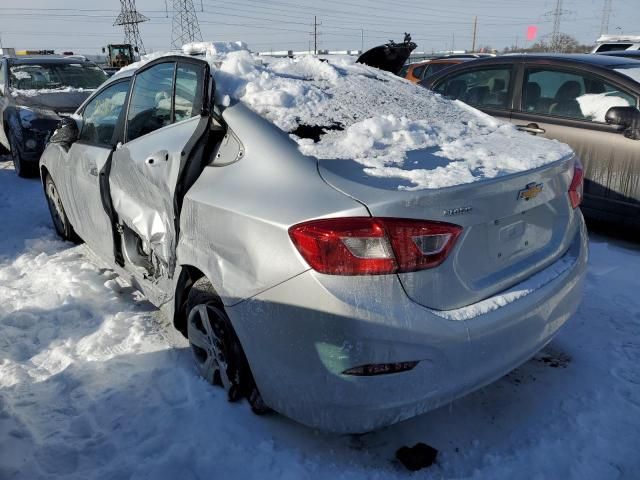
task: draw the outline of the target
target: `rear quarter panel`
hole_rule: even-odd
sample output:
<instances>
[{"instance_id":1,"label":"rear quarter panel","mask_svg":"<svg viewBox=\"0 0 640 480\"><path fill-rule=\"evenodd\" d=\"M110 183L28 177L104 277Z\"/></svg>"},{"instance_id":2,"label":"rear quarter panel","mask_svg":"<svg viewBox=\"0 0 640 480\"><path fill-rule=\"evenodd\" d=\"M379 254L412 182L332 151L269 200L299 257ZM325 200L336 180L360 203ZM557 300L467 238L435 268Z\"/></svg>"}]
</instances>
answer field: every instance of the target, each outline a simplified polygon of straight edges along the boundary
<instances>
[{"instance_id":1,"label":"rear quarter panel","mask_svg":"<svg viewBox=\"0 0 640 480\"><path fill-rule=\"evenodd\" d=\"M218 158L212 165L207 167L185 197L181 215L181 234L178 247L178 264L196 266L208 277L226 305L232 305L280 283L309 269L289 238L288 229L291 225L315 218L338 216L369 216L368 211L363 205L332 188L323 181L318 173L316 160L300 154L295 143L283 132L242 105L236 104L226 110L223 116L229 127L243 144L245 153L240 160L217 168L216 163L224 164L234 159Z\"/></svg>"}]
</instances>

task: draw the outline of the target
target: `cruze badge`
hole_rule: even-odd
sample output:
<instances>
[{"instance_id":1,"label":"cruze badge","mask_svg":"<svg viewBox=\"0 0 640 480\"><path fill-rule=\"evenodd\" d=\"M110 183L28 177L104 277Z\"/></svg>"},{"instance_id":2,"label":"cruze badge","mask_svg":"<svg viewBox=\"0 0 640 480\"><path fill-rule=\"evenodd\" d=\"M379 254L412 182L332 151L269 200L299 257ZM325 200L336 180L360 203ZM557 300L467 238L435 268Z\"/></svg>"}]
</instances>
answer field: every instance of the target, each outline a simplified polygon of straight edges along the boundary
<instances>
[{"instance_id":1,"label":"cruze badge","mask_svg":"<svg viewBox=\"0 0 640 480\"><path fill-rule=\"evenodd\" d=\"M522 190L518 191L518 200L523 200L528 201L538 196L538 195L543 189L543 183L536 183L534 182L529 184Z\"/></svg>"},{"instance_id":2,"label":"cruze badge","mask_svg":"<svg viewBox=\"0 0 640 480\"><path fill-rule=\"evenodd\" d=\"M454 216L458 215L467 214L471 212L473 207L469 206L465 206L463 207L459 207L455 208L447 209L444 210L444 216Z\"/></svg>"}]
</instances>

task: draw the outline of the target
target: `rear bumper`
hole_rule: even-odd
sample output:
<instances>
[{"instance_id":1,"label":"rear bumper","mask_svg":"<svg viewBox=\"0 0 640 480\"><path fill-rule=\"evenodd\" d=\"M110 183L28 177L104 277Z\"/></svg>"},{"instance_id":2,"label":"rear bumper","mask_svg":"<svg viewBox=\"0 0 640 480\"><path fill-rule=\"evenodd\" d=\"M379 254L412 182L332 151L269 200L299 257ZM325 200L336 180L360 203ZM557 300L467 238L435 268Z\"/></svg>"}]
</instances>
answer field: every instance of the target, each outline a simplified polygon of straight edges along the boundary
<instances>
[{"instance_id":1,"label":"rear bumper","mask_svg":"<svg viewBox=\"0 0 640 480\"><path fill-rule=\"evenodd\" d=\"M332 277L309 271L227 310L243 345L256 380L266 402L276 410L304 424L324 430L347 433L368 431L415 416L447 403L502 376L528 359L553 338L558 330L576 310L580 300L588 253L586 230L581 218L580 230L562 261L572 260L566 269L539 287L502 306L457 320L443 318L447 312L435 312L413 302L407 297L396 276L364 277ZM401 362L420 360L416 368L408 372L370 377L343 376L343 370L364 364Z\"/></svg>"}]
</instances>

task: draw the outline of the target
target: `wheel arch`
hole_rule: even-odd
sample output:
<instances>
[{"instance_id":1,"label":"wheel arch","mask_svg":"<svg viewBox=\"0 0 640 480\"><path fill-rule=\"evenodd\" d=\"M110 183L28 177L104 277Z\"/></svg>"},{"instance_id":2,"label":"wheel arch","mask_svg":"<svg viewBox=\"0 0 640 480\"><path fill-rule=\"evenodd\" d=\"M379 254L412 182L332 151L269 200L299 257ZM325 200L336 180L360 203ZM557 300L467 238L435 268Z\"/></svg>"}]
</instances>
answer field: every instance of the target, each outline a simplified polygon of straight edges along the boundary
<instances>
[{"instance_id":1,"label":"wheel arch","mask_svg":"<svg viewBox=\"0 0 640 480\"><path fill-rule=\"evenodd\" d=\"M49 170L46 166L41 164L40 167L40 178L43 188L45 188L45 184L46 176L48 175L50 176L51 174Z\"/></svg>"},{"instance_id":2,"label":"wheel arch","mask_svg":"<svg viewBox=\"0 0 640 480\"><path fill-rule=\"evenodd\" d=\"M180 272L176 284L173 302L174 302L173 325L179 331L186 337L186 330L187 310L186 312L187 301L191 288L196 281L204 277L208 279L213 288L216 295L220 300L222 306L222 300L209 276L206 275L202 270L195 266L187 264L182 264Z\"/></svg>"}]
</instances>

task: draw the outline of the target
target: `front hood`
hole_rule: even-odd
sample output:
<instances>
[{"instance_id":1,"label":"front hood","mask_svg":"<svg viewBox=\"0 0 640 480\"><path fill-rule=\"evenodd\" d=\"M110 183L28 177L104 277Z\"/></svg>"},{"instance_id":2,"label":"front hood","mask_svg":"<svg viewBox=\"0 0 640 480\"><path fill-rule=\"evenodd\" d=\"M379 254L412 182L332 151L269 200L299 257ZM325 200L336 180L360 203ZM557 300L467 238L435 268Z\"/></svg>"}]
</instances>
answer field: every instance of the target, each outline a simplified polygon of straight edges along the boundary
<instances>
[{"instance_id":1,"label":"front hood","mask_svg":"<svg viewBox=\"0 0 640 480\"><path fill-rule=\"evenodd\" d=\"M91 90L75 91L70 91L39 93L36 91L31 90L26 93L14 90L12 93L17 105L29 107L36 107L64 113L74 113L77 109L92 92Z\"/></svg>"}]
</instances>

